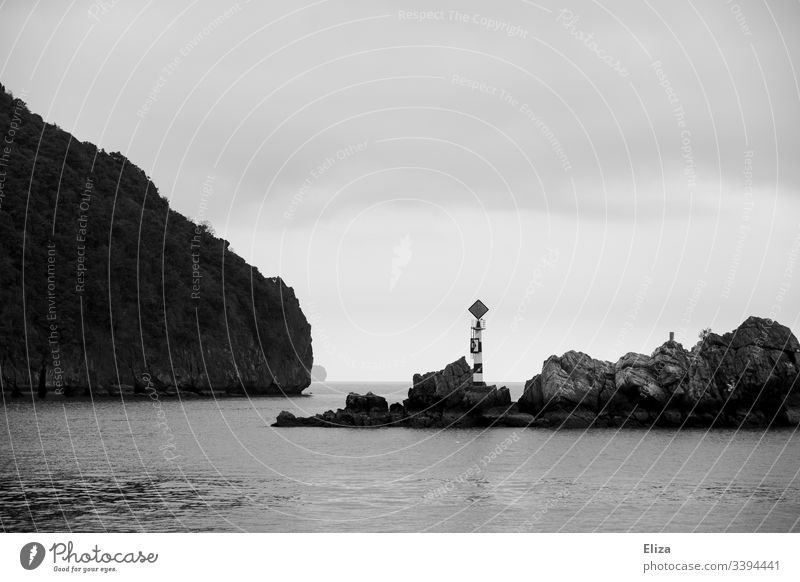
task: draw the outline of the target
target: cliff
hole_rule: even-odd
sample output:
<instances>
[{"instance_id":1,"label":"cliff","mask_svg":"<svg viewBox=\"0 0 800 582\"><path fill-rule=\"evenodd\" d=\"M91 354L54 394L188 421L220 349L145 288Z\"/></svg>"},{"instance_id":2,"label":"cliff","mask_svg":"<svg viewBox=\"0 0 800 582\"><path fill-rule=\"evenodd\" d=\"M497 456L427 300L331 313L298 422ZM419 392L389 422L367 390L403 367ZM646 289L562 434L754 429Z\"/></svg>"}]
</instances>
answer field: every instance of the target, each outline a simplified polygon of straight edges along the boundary
<instances>
[{"instance_id":1,"label":"cliff","mask_svg":"<svg viewBox=\"0 0 800 582\"><path fill-rule=\"evenodd\" d=\"M0 207L0 363L4 390L14 393L30 385L42 396L54 391L70 396L84 394L117 394L121 391L195 394L209 391L257 394L297 393L309 385L312 356L310 328L293 291L279 278L266 278L229 249L229 243L215 236L209 224L196 224L173 210L144 172L119 153L106 153L44 121L0 87Z\"/></svg>"},{"instance_id":2,"label":"cliff","mask_svg":"<svg viewBox=\"0 0 800 582\"><path fill-rule=\"evenodd\" d=\"M473 385L471 371L465 359L461 358L439 371L415 375L406 401L389 406L381 396L349 394L345 408L299 419L286 410L279 415L274 426L365 427L405 426L419 428L440 428L482 426L523 426L565 428L610 427L756 427L797 426L800 422L800 343L788 328L774 321L751 316L735 330L722 336L710 333L689 351L673 340L657 347L651 355L628 353L614 363L595 359L581 352L573 351L546 359L541 372L527 382L519 402L512 403L507 389Z\"/></svg>"}]
</instances>

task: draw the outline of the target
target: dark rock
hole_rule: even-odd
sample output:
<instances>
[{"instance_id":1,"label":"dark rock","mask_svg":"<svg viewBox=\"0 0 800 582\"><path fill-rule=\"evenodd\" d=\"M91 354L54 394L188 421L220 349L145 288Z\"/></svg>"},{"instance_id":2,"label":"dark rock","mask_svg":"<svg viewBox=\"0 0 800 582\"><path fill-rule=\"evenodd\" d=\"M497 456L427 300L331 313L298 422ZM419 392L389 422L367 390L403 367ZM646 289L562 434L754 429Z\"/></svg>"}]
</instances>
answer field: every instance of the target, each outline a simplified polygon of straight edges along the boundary
<instances>
[{"instance_id":1,"label":"dark rock","mask_svg":"<svg viewBox=\"0 0 800 582\"><path fill-rule=\"evenodd\" d=\"M398 421L402 421L404 417L402 407L398 410L398 405L394 405L394 412L390 413L386 400L382 397L369 392L364 395L350 393L346 398L346 408L334 411L329 411L307 418L299 418L286 411L281 412L273 426L281 427L302 426L335 427L377 427L389 425Z\"/></svg>"},{"instance_id":2,"label":"dark rock","mask_svg":"<svg viewBox=\"0 0 800 582\"><path fill-rule=\"evenodd\" d=\"M299 418L287 411L283 411L279 413L275 423L271 426L280 427L288 427L311 426L319 426L320 424L318 417L303 418Z\"/></svg>"},{"instance_id":3,"label":"dark rock","mask_svg":"<svg viewBox=\"0 0 800 582\"><path fill-rule=\"evenodd\" d=\"M435 427L437 428L441 426L441 416L436 416L424 413L419 413L408 417L407 426L414 428L431 428Z\"/></svg>"},{"instance_id":4,"label":"dark rock","mask_svg":"<svg viewBox=\"0 0 800 582\"><path fill-rule=\"evenodd\" d=\"M496 406L510 406L512 403L509 389L504 386L497 390L496 397Z\"/></svg>"},{"instance_id":5,"label":"dark rock","mask_svg":"<svg viewBox=\"0 0 800 582\"><path fill-rule=\"evenodd\" d=\"M533 377L526 385L524 394L520 401L520 410L535 414L545 410L554 410L571 411L577 407L596 411L612 396L616 389L614 382L614 366L609 362L594 359L581 352L569 351L560 357L552 356L545 361L541 374Z\"/></svg>"},{"instance_id":6,"label":"dark rock","mask_svg":"<svg viewBox=\"0 0 800 582\"><path fill-rule=\"evenodd\" d=\"M687 381L687 375L690 365L690 355L679 342L669 341L656 348L651 357L652 363L651 372L654 376L657 383L671 393L679 386Z\"/></svg>"},{"instance_id":7,"label":"dark rock","mask_svg":"<svg viewBox=\"0 0 800 582\"><path fill-rule=\"evenodd\" d=\"M783 424L790 426L796 426L800 425L800 393L794 392L796 393L791 393L787 399L783 417ZM799 381L795 384L800 384Z\"/></svg>"},{"instance_id":8,"label":"dark rock","mask_svg":"<svg viewBox=\"0 0 800 582\"><path fill-rule=\"evenodd\" d=\"M425 374L413 374L413 384L408 393L408 398L404 403L407 409L416 410L422 410L434 407L451 407L455 404L460 403L463 398L465 389L472 385L472 371L465 358L461 358L449 364L442 370L435 372L429 372Z\"/></svg>"},{"instance_id":9,"label":"dark rock","mask_svg":"<svg viewBox=\"0 0 800 582\"><path fill-rule=\"evenodd\" d=\"M678 427L682 425L684 420L682 415L678 410L668 409L662 412L660 416L656 420L656 424L665 427Z\"/></svg>"},{"instance_id":10,"label":"dark rock","mask_svg":"<svg viewBox=\"0 0 800 582\"><path fill-rule=\"evenodd\" d=\"M486 426L525 427L530 426L534 423L535 419L533 415L521 412L515 404L511 406L500 406L486 410L481 415L482 424Z\"/></svg>"},{"instance_id":11,"label":"dark rock","mask_svg":"<svg viewBox=\"0 0 800 582\"><path fill-rule=\"evenodd\" d=\"M498 389L494 386L481 386L473 385L464 391L460 402L454 401L451 408L460 409L467 409L474 413L498 406L511 406L510 394L506 386Z\"/></svg>"},{"instance_id":12,"label":"dark rock","mask_svg":"<svg viewBox=\"0 0 800 582\"><path fill-rule=\"evenodd\" d=\"M561 409L547 410L542 418L546 420L549 426L556 428L572 429L581 428L587 428L593 426L596 420L596 415L591 411L584 408L577 407L570 411Z\"/></svg>"},{"instance_id":13,"label":"dark rock","mask_svg":"<svg viewBox=\"0 0 800 582\"><path fill-rule=\"evenodd\" d=\"M536 414L543 408L543 401L541 383L541 375L537 374L531 379L526 382L523 394L518 403L520 411L532 414Z\"/></svg>"},{"instance_id":14,"label":"dark rock","mask_svg":"<svg viewBox=\"0 0 800 582\"><path fill-rule=\"evenodd\" d=\"M287 411L281 411L278 416L273 426L297 426L297 419L295 415Z\"/></svg>"},{"instance_id":15,"label":"dark rock","mask_svg":"<svg viewBox=\"0 0 800 582\"><path fill-rule=\"evenodd\" d=\"M668 391L659 384L654 359L645 355L633 353L629 353L624 356L614 365L615 375L615 388L633 402L650 408L659 410L664 407L670 395Z\"/></svg>"},{"instance_id":16,"label":"dark rock","mask_svg":"<svg viewBox=\"0 0 800 582\"><path fill-rule=\"evenodd\" d=\"M499 424L508 427L527 427L533 425L536 418L529 414L519 412L512 414L507 414L501 419Z\"/></svg>"},{"instance_id":17,"label":"dark rock","mask_svg":"<svg viewBox=\"0 0 800 582\"><path fill-rule=\"evenodd\" d=\"M470 413L461 409L449 409L443 411L435 424L437 427L448 428L453 427L464 428L481 425L478 415L470 414Z\"/></svg>"},{"instance_id":18,"label":"dark rock","mask_svg":"<svg viewBox=\"0 0 800 582\"><path fill-rule=\"evenodd\" d=\"M419 428L486 426L523 426L565 428L612 427L747 427L800 424L800 344L788 328L770 320L750 317L734 331L723 335L710 333L689 352L678 342L670 341L656 348L651 355L628 353L614 363L594 359L581 352L570 351L561 356L552 356L545 361L541 372L527 382L522 397L514 404L506 387L473 385L471 370L463 357L439 371L413 375L413 383L403 404L395 403L389 407L384 399L371 393L348 395L345 409L314 419L279 418L277 426L405 426Z\"/></svg>"},{"instance_id":19,"label":"dark rock","mask_svg":"<svg viewBox=\"0 0 800 582\"><path fill-rule=\"evenodd\" d=\"M769 423L771 419L761 411L751 411L737 417L736 424L740 426L753 427L765 426Z\"/></svg>"},{"instance_id":20,"label":"dark rock","mask_svg":"<svg viewBox=\"0 0 800 582\"><path fill-rule=\"evenodd\" d=\"M797 379L800 354L797 339L788 328L770 320L750 317L739 328L722 336L714 335L695 346L689 372L689 379L685 394L687 403L702 411L718 411L722 409L753 409L763 412L769 416L779 412Z\"/></svg>"},{"instance_id":21,"label":"dark rock","mask_svg":"<svg viewBox=\"0 0 800 582\"><path fill-rule=\"evenodd\" d=\"M766 426L775 423L789 424L800 419L786 399L799 388L800 345L789 329L774 321L751 316L734 331L721 335L710 333L689 352L679 342L669 341L655 349L651 355L627 353L613 365L578 352L568 352L560 357L552 356L545 362L541 373L529 380L518 403L520 411L550 418L553 424L565 420L577 409L599 413L598 423L613 426L679 426L683 425L700 427L721 426ZM582 414L579 423L588 423L588 414Z\"/></svg>"},{"instance_id":22,"label":"dark rock","mask_svg":"<svg viewBox=\"0 0 800 582\"><path fill-rule=\"evenodd\" d=\"M385 398L369 392L365 395L361 395L350 392L346 398L346 410L352 413L365 413L370 414L374 413L379 414L389 412L389 407Z\"/></svg>"},{"instance_id":23,"label":"dark rock","mask_svg":"<svg viewBox=\"0 0 800 582\"><path fill-rule=\"evenodd\" d=\"M420 428L467 427L485 424L482 413L491 408L509 410L513 406L508 388L472 384L472 369L463 357L448 365L441 371L413 375L413 383L403 404L395 403L389 406L386 399L371 392L364 395L353 393L347 395L344 409L325 413L320 419L326 422L321 426L356 426L360 427L405 426ZM303 419L284 417L276 426L306 426ZM526 425L533 419L526 415L508 419L514 426Z\"/></svg>"},{"instance_id":24,"label":"dark rock","mask_svg":"<svg viewBox=\"0 0 800 582\"><path fill-rule=\"evenodd\" d=\"M704 428L711 427L715 421L715 415L708 413L690 413L685 421L685 426L689 427Z\"/></svg>"}]
</instances>

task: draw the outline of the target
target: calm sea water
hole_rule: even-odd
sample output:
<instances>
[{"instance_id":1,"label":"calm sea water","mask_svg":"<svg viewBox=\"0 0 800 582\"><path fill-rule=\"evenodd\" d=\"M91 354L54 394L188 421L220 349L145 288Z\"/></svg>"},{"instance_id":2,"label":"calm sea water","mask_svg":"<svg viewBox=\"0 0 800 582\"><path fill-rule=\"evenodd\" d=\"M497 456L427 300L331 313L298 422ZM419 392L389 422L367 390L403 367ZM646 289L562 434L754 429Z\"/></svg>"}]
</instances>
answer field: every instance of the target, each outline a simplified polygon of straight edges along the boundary
<instances>
[{"instance_id":1,"label":"calm sea water","mask_svg":"<svg viewBox=\"0 0 800 582\"><path fill-rule=\"evenodd\" d=\"M0 524L5 531L573 531L800 531L800 436L793 430L760 431L572 430L519 429L455 430L270 428L280 409L307 415L342 406L346 392L371 389L393 401L402 400L408 384L315 383L305 397L176 401L84 402L5 402L0 447ZM512 396L519 396L522 386L512 386Z\"/></svg>"}]
</instances>

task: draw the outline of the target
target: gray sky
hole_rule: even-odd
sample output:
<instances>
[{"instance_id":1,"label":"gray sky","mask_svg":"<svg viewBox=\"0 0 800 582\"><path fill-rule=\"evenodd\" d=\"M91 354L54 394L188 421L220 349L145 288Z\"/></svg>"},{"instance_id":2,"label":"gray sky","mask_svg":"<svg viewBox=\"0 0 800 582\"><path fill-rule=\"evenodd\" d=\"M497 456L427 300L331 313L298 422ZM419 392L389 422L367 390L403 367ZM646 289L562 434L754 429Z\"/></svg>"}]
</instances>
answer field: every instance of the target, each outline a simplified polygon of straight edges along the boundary
<instances>
[{"instance_id":1,"label":"gray sky","mask_svg":"<svg viewBox=\"0 0 800 582\"><path fill-rule=\"evenodd\" d=\"M388 2L150 3L108 2L5 2L0 8L0 81L46 119L108 151L120 150L147 172L178 212L207 221L265 275L279 274L294 288L313 326L315 361L327 367L330 380L410 380L412 372L436 369L468 351L468 308L479 297L489 306L483 356L488 381L522 381L540 370L544 358L575 348L612 361L627 351L651 352L673 329L684 345L692 345L700 328L729 331L750 314L774 318L798 331L800 301L800 91L797 81L799 2L427 2ZM203 199L203 182L213 183L213 194Z\"/></svg>"}]
</instances>

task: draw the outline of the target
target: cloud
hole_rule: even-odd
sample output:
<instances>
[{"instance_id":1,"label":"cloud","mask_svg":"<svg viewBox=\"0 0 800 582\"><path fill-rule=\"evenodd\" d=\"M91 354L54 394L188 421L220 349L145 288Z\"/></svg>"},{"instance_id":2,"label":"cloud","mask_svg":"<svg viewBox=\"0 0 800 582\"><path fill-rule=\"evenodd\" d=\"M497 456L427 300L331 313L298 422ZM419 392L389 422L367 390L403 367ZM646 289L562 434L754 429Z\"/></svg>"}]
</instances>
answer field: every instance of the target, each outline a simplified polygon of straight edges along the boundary
<instances>
[{"instance_id":1,"label":"cloud","mask_svg":"<svg viewBox=\"0 0 800 582\"><path fill-rule=\"evenodd\" d=\"M385 377L407 377L410 370L437 368L463 348L460 319L476 295L487 296L496 322L511 323L544 248L558 249L560 262L498 354L489 338L486 357L499 358L493 369L526 376L550 350L562 346L606 349L600 337L617 336L641 280L653 272L653 284L628 342L644 345L681 317L698 281L707 281L695 318L720 318L719 328L736 326L744 313L768 311L785 270L785 249L797 227L800 91L796 74L797 46L790 25L800 17L798 5L681 4L679 8L619 2L530 3L316 2L302 7L287 0L267 3L237 2L135 6L121 1L106 8L4 6L0 32L3 83L13 91L28 90L30 107L83 139L125 154L146 170L177 210L195 217L207 176L215 178L205 217L264 273L280 273L296 287L302 303L318 307L323 326L342 333L341 343L316 350L333 379L372 374L358 367L359 353L374 362L414 341L416 358L380 372ZM406 237L412 242L408 263L393 249ZM722 298L733 262L737 274ZM400 332L409 321L419 323L412 332ZM752 227L741 240L743 223Z\"/></svg>"}]
</instances>

